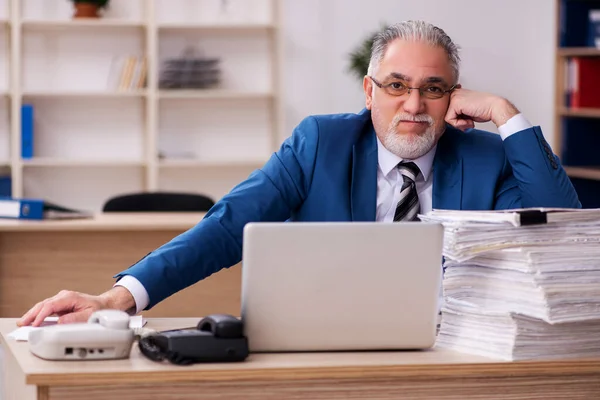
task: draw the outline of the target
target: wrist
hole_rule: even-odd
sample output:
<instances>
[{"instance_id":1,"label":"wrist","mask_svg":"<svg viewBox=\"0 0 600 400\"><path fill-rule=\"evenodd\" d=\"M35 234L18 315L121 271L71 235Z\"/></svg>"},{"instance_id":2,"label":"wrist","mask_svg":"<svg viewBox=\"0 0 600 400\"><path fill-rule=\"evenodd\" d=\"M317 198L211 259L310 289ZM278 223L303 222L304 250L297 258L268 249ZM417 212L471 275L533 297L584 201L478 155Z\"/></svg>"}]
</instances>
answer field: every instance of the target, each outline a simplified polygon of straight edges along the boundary
<instances>
[{"instance_id":1,"label":"wrist","mask_svg":"<svg viewBox=\"0 0 600 400\"><path fill-rule=\"evenodd\" d=\"M133 309L135 314L136 305L134 297L129 290L124 287L120 286L116 286L104 293L99 296L104 308L111 309L115 309L123 311L128 311Z\"/></svg>"},{"instance_id":2,"label":"wrist","mask_svg":"<svg viewBox=\"0 0 600 400\"><path fill-rule=\"evenodd\" d=\"M514 105L507 100L503 98L499 98L493 108L492 117L492 122L498 127L502 126L509 120L520 112Z\"/></svg>"}]
</instances>

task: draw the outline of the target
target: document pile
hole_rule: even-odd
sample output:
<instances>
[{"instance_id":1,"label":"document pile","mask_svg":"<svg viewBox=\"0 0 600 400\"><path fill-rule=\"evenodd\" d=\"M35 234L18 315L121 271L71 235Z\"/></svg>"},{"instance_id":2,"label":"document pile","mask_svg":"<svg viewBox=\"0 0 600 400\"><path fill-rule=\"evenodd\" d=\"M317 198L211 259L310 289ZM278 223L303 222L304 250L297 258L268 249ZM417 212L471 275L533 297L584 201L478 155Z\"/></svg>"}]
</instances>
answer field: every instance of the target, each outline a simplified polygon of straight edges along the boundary
<instances>
[{"instance_id":1,"label":"document pile","mask_svg":"<svg viewBox=\"0 0 600 400\"><path fill-rule=\"evenodd\" d=\"M436 345L464 352L509 360L600 356L600 210L527 209L519 210L475 212L435 210L420 218L425 221L442 223L445 227L444 250L444 266L442 322Z\"/></svg>"}]
</instances>

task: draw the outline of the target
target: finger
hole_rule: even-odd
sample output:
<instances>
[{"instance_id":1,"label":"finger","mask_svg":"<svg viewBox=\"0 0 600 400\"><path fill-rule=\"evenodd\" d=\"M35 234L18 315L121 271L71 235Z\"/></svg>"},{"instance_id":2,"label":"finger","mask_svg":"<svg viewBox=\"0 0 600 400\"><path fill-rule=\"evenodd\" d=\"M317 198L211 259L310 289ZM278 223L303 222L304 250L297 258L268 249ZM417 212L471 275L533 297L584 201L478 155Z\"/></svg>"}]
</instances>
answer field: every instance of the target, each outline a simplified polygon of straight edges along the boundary
<instances>
[{"instance_id":1,"label":"finger","mask_svg":"<svg viewBox=\"0 0 600 400\"><path fill-rule=\"evenodd\" d=\"M20 326L25 326L29 325L33 321L40 311L47 300L38 303L27 312L17 321L17 325Z\"/></svg>"},{"instance_id":2,"label":"finger","mask_svg":"<svg viewBox=\"0 0 600 400\"><path fill-rule=\"evenodd\" d=\"M468 120L464 120L463 129L463 131L470 129L474 129L475 127L475 122L472 120L466 119Z\"/></svg>"},{"instance_id":3,"label":"finger","mask_svg":"<svg viewBox=\"0 0 600 400\"><path fill-rule=\"evenodd\" d=\"M36 327L41 325L46 317L50 316L56 313L63 313L67 311L73 310L77 304L78 297L74 295L69 295L59 298L53 299L45 303L32 324L32 326Z\"/></svg>"},{"instance_id":4,"label":"finger","mask_svg":"<svg viewBox=\"0 0 600 400\"><path fill-rule=\"evenodd\" d=\"M61 316L58 320L58 324L66 324L82 322L87 322L89 318L93 311L92 309L87 309L82 311L67 313Z\"/></svg>"},{"instance_id":5,"label":"finger","mask_svg":"<svg viewBox=\"0 0 600 400\"><path fill-rule=\"evenodd\" d=\"M474 123L473 121L469 119L461 118L462 119L458 119L455 126L456 128L462 130L460 131L464 131L470 128L472 128L474 127Z\"/></svg>"}]
</instances>

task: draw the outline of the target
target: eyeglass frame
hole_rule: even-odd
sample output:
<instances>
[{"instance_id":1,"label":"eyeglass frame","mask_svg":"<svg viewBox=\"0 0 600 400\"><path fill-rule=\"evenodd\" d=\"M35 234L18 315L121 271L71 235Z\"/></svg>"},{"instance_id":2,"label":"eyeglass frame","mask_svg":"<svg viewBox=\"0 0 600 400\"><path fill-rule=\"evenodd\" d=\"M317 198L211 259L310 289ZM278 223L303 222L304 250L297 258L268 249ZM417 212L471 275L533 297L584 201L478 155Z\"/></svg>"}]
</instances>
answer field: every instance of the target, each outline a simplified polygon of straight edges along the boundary
<instances>
[{"instance_id":1,"label":"eyeglass frame","mask_svg":"<svg viewBox=\"0 0 600 400\"><path fill-rule=\"evenodd\" d=\"M447 94L455 90L458 84L453 85L450 89L444 90L440 96L441 97L434 97L432 98L425 95L421 87L410 87L406 86L407 91L403 94L395 95L390 93L386 90L389 86L395 82L390 83L386 85L384 85L373 77L369 75L368 76L376 86L384 90L388 94L392 96L399 97L405 94L410 94L412 90L418 90L420 95L425 98L431 100L438 100L442 98Z\"/></svg>"}]
</instances>

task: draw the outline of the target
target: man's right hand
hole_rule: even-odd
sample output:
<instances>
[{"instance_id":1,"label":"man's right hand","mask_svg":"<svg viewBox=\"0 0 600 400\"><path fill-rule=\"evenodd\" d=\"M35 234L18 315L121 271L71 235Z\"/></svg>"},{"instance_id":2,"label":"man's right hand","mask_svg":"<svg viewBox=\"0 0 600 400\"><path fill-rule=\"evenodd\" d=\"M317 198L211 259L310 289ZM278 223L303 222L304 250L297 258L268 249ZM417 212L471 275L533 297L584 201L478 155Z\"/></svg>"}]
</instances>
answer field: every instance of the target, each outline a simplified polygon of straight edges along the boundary
<instances>
[{"instance_id":1,"label":"man's right hand","mask_svg":"<svg viewBox=\"0 0 600 400\"><path fill-rule=\"evenodd\" d=\"M18 326L40 326L46 317L54 315L59 316L58 324L81 322L87 322L92 313L98 310L105 309L117 309L125 311L135 307L135 302L133 297L127 289L121 286L117 286L98 296L94 296L76 292L63 290L56 295L39 302L26 313L21 318L17 323Z\"/></svg>"}]
</instances>

